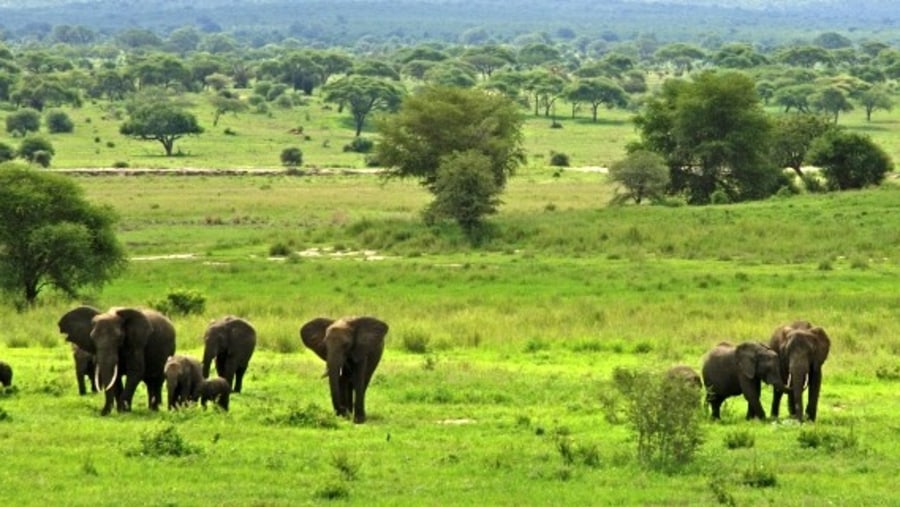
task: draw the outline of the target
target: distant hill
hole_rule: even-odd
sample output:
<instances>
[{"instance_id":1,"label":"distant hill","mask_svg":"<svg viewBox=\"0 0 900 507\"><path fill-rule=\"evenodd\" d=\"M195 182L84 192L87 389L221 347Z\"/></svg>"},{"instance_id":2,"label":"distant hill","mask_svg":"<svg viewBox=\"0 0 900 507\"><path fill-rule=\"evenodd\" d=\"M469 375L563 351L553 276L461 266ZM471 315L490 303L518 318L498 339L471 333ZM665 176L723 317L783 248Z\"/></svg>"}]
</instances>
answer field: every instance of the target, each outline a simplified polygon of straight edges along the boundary
<instances>
[{"instance_id":1,"label":"distant hill","mask_svg":"<svg viewBox=\"0 0 900 507\"><path fill-rule=\"evenodd\" d=\"M895 0L860 0L852 2L829 0L391 0L89 0L79 2L68 0L0 0L0 31L8 40L28 40L46 35L54 25L81 25L107 35L126 28L143 27L165 34L183 25L195 25L208 32L225 31L264 41L276 37L290 37L332 45L354 45L360 38L393 39L403 42L426 40L457 42L466 31L483 29L492 40L507 41L526 33L543 32L553 35L559 31L592 37L605 32L627 40L638 34L650 34L663 41L696 39L699 34L730 40L777 41L811 37L823 31L837 31L856 39L873 38L893 43L900 39L900 11Z\"/></svg>"}]
</instances>

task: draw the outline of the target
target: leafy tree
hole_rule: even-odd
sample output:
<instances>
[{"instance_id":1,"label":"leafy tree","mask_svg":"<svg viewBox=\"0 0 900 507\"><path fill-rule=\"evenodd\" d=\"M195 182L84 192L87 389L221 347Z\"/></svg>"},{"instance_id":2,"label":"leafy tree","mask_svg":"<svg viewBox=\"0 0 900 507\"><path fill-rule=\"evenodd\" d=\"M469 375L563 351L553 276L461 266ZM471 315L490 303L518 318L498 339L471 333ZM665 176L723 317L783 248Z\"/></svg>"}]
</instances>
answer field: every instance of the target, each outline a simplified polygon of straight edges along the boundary
<instances>
[{"instance_id":1,"label":"leafy tree","mask_svg":"<svg viewBox=\"0 0 900 507\"><path fill-rule=\"evenodd\" d=\"M515 56L511 50L505 47L497 45L484 45L466 49L460 58L479 71L484 79L490 78L495 71L507 65L510 65L516 62Z\"/></svg>"},{"instance_id":2,"label":"leafy tree","mask_svg":"<svg viewBox=\"0 0 900 507\"><path fill-rule=\"evenodd\" d=\"M776 56L777 60L785 64L803 67L811 68L818 64L822 64L829 65L833 63L833 59L830 53L824 48L815 46L792 46L782 49Z\"/></svg>"},{"instance_id":3,"label":"leafy tree","mask_svg":"<svg viewBox=\"0 0 900 507\"><path fill-rule=\"evenodd\" d=\"M801 167L805 161L807 153L813 141L833 128L832 124L824 116L801 113L799 114L787 114L778 116L773 123L772 150L773 161L779 167L790 167L800 178L804 177Z\"/></svg>"},{"instance_id":4,"label":"leafy tree","mask_svg":"<svg viewBox=\"0 0 900 507\"><path fill-rule=\"evenodd\" d=\"M353 62L351 58L345 54L334 51L326 51L322 52L313 52L312 57L313 61L319 66L319 83L323 84L327 83L332 76L349 72L353 67Z\"/></svg>"},{"instance_id":5,"label":"leafy tree","mask_svg":"<svg viewBox=\"0 0 900 507\"><path fill-rule=\"evenodd\" d=\"M867 90L860 93L859 101L865 109L867 121L871 121L871 116L874 111L880 109L886 111L892 110L894 104L890 94L884 86L876 85Z\"/></svg>"},{"instance_id":6,"label":"leafy tree","mask_svg":"<svg viewBox=\"0 0 900 507\"><path fill-rule=\"evenodd\" d=\"M708 71L696 75L691 82L674 78L664 82L661 91L649 99L643 109L634 119L642 138L640 146L660 154L666 159L671 175L671 191L686 192L691 204L705 204L710 202L713 192L722 191L732 202L766 197L776 190L779 173L769 159L770 122L762 108L752 80L743 73L732 71L719 73Z\"/></svg>"},{"instance_id":7,"label":"leafy tree","mask_svg":"<svg viewBox=\"0 0 900 507\"><path fill-rule=\"evenodd\" d=\"M785 113L790 112L792 109L798 112L805 113L810 113L809 97L815 93L815 86L810 84L799 84L784 87L777 90L774 95L774 102L783 107Z\"/></svg>"},{"instance_id":8,"label":"leafy tree","mask_svg":"<svg viewBox=\"0 0 900 507\"><path fill-rule=\"evenodd\" d=\"M820 111L826 112L832 115L834 124L837 124L840 112L847 112L852 110L853 106L843 90L835 86L830 86L815 93L812 98L811 105Z\"/></svg>"},{"instance_id":9,"label":"leafy tree","mask_svg":"<svg viewBox=\"0 0 900 507\"><path fill-rule=\"evenodd\" d=\"M549 117L554 104L563 94L567 83L565 77L559 74L544 68L537 68L528 73L523 87L531 95L534 106L534 115L539 115L542 108L545 117Z\"/></svg>"},{"instance_id":10,"label":"leafy tree","mask_svg":"<svg viewBox=\"0 0 900 507\"><path fill-rule=\"evenodd\" d=\"M429 83L435 85L452 86L466 88L470 88L475 86L477 82L476 70L467 64L459 61L450 61L440 63L435 65L424 73L423 79Z\"/></svg>"},{"instance_id":11,"label":"leafy tree","mask_svg":"<svg viewBox=\"0 0 900 507\"><path fill-rule=\"evenodd\" d=\"M33 304L43 289L52 287L71 297L77 296L80 289L86 286L101 286L121 272L126 262L124 253L114 234L115 216L111 208L94 206L85 199L82 189L70 179L59 175L31 170L7 163L0 167L0 251L5 252L0 258L0 289L19 296L25 304Z\"/></svg>"},{"instance_id":12,"label":"leafy tree","mask_svg":"<svg viewBox=\"0 0 900 507\"><path fill-rule=\"evenodd\" d=\"M351 73L357 75L366 76L389 79L393 81L400 81L400 75L393 65L387 62L378 60L368 59L360 62L353 66Z\"/></svg>"},{"instance_id":13,"label":"leafy tree","mask_svg":"<svg viewBox=\"0 0 900 507\"><path fill-rule=\"evenodd\" d=\"M495 213L500 203L499 196L502 189L491 175L491 159L486 155L476 150L449 153L441 161L438 167L434 186L435 198L426 211L426 216L429 221L442 218L452 218L471 238L482 224L484 216Z\"/></svg>"},{"instance_id":14,"label":"leafy tree","mask_svg":"<svg viewBox=\"0 0 900 507\"><path fill-rule=\"evenodd\" d=\"M46 105L60 105L69 104L79 108L82 103L78 90L69 86L61 80L59 74L25 74L16 84L10 95L10 99L15 105L33 108L38 111L42 111Z\"/></svg>"},{"instance_id":15,"label":"leafy tree","mask_svg":"<svg viewBox=\"0 0 900 507\"><path fill-rule=\"evenodd\" d=\"M185 136L199 134L203 132L194 115L174 104L168 103L147 103L138 106L130 115L130 119L121 125L120 130L121 134L142 140L156 140L162 144L167 156L172 156L175 141Z\"/></svg>"},{"instance_id":16,"label":"leafy tree","mask_svg":"<svg viewBox=\"0 0 900 507\"><path fill-rule=\"evenodd\" d=\"M768 60L765 55L759 53L749 43L733 43L722 46L712 57L712 62L717 66L722 68L741 69L754 68L766 64Z\"/></svg>"},{"instance_id":17,"label":"leafy tree","mask_svg":"<svg viewBox=\"0 0 900 507\"><path fill-rule=\"evenodd\" d=\"M214 110L213 127L217 126L219 120L221 116L227 113L232 113L236 116L240 112L247 111L247 104L240 99L229 94L217 94L209 98Z\"/></svg>"},{"instance_id":18,"label":"leafy tree","mask_svg":"<svg viewBox=\"0 0 900 507\"><path fill-rule=\"evenodd\" d=\"M624 107L627 103L627 96L624 90L610 79L604 78L589 78L587 79L581 79L570 85L566 93L566 97L571 103L576 104L582 102L588 103L591 108L593 122L597 122L597 112L600 105L605 104L610 108L615 107Z\"/></svg>"},{"instance_id":19,"label":"leafy tree","mask_svg":"<svg viewBox=\"0 0 900 507\"><path fill-rule=\"evenodd\" d=\"M18 152L18 156L32 163L36 163L46 168L55 152L49 140L39 136L28 136L21 142Z\"/></svg>"},{"instance_id":20,"label":"leafy tree","mask_svg":"<svg viewBox=\"0 0 900 507\"><path fill-rule=\"evenodd\" d=\"M675 68L676 75L680 75L685 72L691 72L695 63L705 58L706 54L703 50L693 45L682 43L673 43L660 48L654 53L654 57L658 62L671 64Z\"/></svg>"},{"instance_id":21,"label":"leafy tree","mask_svg":"<svg viewBox=\"0 0 900 507\"><path fill-rule=\"evenodd\" d=\"M131 76L118 69L112 68L98 70L94 77L94 82L89 88L89 94L93 97L99 98L104 96L110 101L116 101L124 99L127 94L135 91L135 86L134 81Z\"/></svg>"},{"instance_id":22,"label":"leafy tree","mask_svg":"<svg viewBox=\"0 0 900 507\"><path fill-rule=\"evenodd\" d=\"M186 25L172 31L169 35L166 45L168 50L184 55L196 49L201 39L202 35L200 31L195 27L191 25Z\"/></svg>"},{"instance_id":23,"label":"leafy tree","mask_svg":"<svg viewBox=\"0 0 900 507\"><path fill-rule=\"evenodd\" d=\"M280 159L282 164L288 167L297 167L302 165L303 158L303 154L301 149L297 147L290 147L283 149L280 155Z\"/></svg>"},{"instance_id":24,"label":"leafy tree","mask_svg":"<svg viewBox=\"0 0 900 507\"><path fill-rule=\"evenodd\" d=\"M191 71L182 60L174 55L163 53L153 53L135 62L129 69L129 73L138 79L138 90L151 86L157 86L167 89L177 85L188 87L191 80Z\"/></svg>"},{"instance_id":25,"label":"leafy tree","mask_svg":"<svg viewBox=\"0 0 900 507\"><path fill-rule=\"evenodd\" d=\"M813 40L813 44L814 44L823 48L831 50L843 48L851 48L853 45L852 41L846 37L835 32L826 32L816 36Z\"/></svg>"},{"instance_id":26,"label":"leafy tree","mask_svg":"<svg viewBox=\"0 0 900 507\"><path fill-rule=\"evenodd\" d=\"M621 185L625 191L614 198L614 202L623 202L631 198L638 205L645 199L658 199L664 195L670 181L669 171L664 159L656 153L645 150L638 150L628 154L626 158L615 162L610 166L609 171L610 180Z\"/></svg>"},{"instance_id":27,"label":"leafy tree","mask_svg":"<svg viewBox=\"0 0 900 507\"><path fill-rule=\"evenodd\" d=\"M55 110L47 113L46 118L47 129L51 133L71 133L74 129L74 124L70 117L63 111Z\"/></svg>"},{"instance_id":28,"label":"leafy tree","mask_svg":"<svg viewBox=\"0 0 900 507\"><path fill-rule=\"evenodd\" d=\"M807 160L813 165L821 167L822 172L826 179L828 188L834 190L860 189L870 185L879 185L885 177L886 173L893 169L893 162L887 153L867 136L838 129L833 129L817 139L810 148Z\"/></svg>"},{"instance_id":29,"label":"leafy tree","mask_svg":"<svg viewBox=\"0 0 900 507\"><path fill-rule=\"evenodd\" d=\"M23 108L8 115L5 120L7 132L11 135L16 136L23 136L30 132L38 132L40 128L41 117L39 112L30 108Z\"/></svg>"},{"instance_id":30,"label":"leafy tree","mask_svg":"<svg viewBox=\"0 0 900 507\"><path fill-rule=\"evenodd\" d=\"M6 143L0 142L0 164L11 160L15 158L16 154L15 150L10 146Z\"/></svg>"},{"instance_id":31,"label":"leafy tree","mask_svg":"<svg viewBox=\"0 0 900 507\"><path fill-rule=\"evenodd\" d=\"M349 75L331 83L324 87L325 95L323 100L341 105L348 104L355 123L355 135L360 136L366 119L374 111L395 111L400 104L404 93L403 87L387 79L358 75Z\"/></svg>"},{"instance_id":32,"label":"leafy tree","mask_svg":"<svg viewBox=\"0 0 900 507\"><path fill-rule=\"evenodd\" d=\"M535 42L526 45L519 50L517 57L517 61L521 64L528 66L539 66L559 63L562 58L560 50L553 46L542 42Z\"/></svg>"},{"instance_id":33,"label":"leafy tree","mask_svg":"<svg viewBox=\"0 0 900 507\"><path fill-rule=\"evenodd\" d=\"M495 186L478 185L480 196L495 196L504 188L508 177L524 159L521 128L523 120L515 104L502 95L486 93L482 90L427 86L405 100L397 114L385 118L378 124L382 140L376 147L376 157L388 170L389 177L415 177L436 196L442 191L456 185L447 181L466 180L469 171L475 168L487 172ZM446 196L437 208L443 210L453 199ZM491 200L478 209L483 210L490 208ZM476 154L487 158L487 164L479 160ZM437 174L444 163L444 174Z\"/></svg>"}]
</instances>

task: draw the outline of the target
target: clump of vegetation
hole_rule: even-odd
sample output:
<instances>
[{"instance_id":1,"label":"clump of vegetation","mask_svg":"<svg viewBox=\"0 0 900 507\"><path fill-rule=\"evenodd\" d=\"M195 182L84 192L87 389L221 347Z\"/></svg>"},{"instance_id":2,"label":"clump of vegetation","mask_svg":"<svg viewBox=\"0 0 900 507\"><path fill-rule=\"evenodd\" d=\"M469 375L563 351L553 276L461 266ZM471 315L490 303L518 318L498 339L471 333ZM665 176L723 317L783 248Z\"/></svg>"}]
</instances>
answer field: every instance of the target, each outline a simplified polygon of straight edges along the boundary
<instances>
[{"instance_id":1,"label":"clump of vegetation","mask_svg":"<svg viewBox=\"0 0 900 507\"><path fill-rule=\"evenodd\" d=\"M843 434L838 432L822 430L817 428L811 429L804 428L799 433L797 439L801 447L813 449L822 449L828 452L834 452L842 450L856 448L858 444L858 439L852 430L847 434Z\"/></svg>"},{"instance_id":2,"label":"clump of vegetation","mask_svg":"<svg viewBox=\"0 0 900 507\"><path fill-rule=\"evenodd\" d=\"M294 249L288 244L283 242L277 242L269 247L269 257L287 257L294 253Z\"/></svg>"},{"instance_id":3,"label":"clump of vegetation","mask_svg":"<svg viewBox=\"0 0 900 507\"><path fill-rule=\"evenodd\" d=\"M750 487L761 488L775 487L777 484L777 477L774 471L772 471L765 467L756 465L755 464L743 471L741 483Z\"/></svg>"},{"instance_id":4,"label":"clump of vegetation","mask_svg":"<svg viewBox=\"0 0 900 507\"><path fill-rule=\"evenodd\" d=\"M372 150L374 146L374 142L370 139L365 137L355 137L351 142L344 146L343 151L348 152L364 153L368 153Z\"/></svg>"},{"instance_id":5,"label":"clump of vegetation","mask_svg":"<svg viewBox=\"0 0 900 507\"><path fill-rule=\"evenodd\" d=\"M167 315L181 315L202 314L205 310L206 297L198 291L190 289L177 289L170 292L164 299L154 302L150 302L150 306Z\"/></svg>"},{"instance_id":6,"label":"clump of vegetation","mask_svg":"<svg viewBox=\"0 0 900 507\"><path fill-rule=\"evenodd\" d=\"M311 403L304 407L293 407L285 414L271 415L266 418L266 422L272 424L277 424L294 427L329 429L334 429L338 427L338 421L331 411L322 408L316 404Z\"/></svg>"},{"instance_id":7,"label":"clump of vegetation","mask_svg":"<svg viewBox=\"0 0 900 507\"><path fill-rule=\"evenodd\" d=\"M422 354L427 353L430 340L429 336L425 332L414 330L405 332L401 337L404 349L411 353Z\"/></svg>"},{"instance_id":8,"label":"clump of vegetation","mask_svg":"<svg viewBox=\"0 0 900 507\"><path fill-rule=\"evenodd\" d=\"M11 421L12 419L11 415L2 407L0 407L0 421Z\"/></svg>"},{"instance_id":9,"label":"clump of vegetation","mask_svg":"<svg viewBox=\"0 0 900 507\"><path fill-rule=\"evenodd\" d=\"M65 112L57 110L47 112L46 119L47 128L50 133L70 133L74 131L74 124L70 117Z\"/></svg>"},{"instance_id":10,"label":"clump of vegetation","mask_svg":"<svg viewBox=\"0 0 900 507\"><path fill-rule=\"evenodd\" d=\"M170 424L160 430L145 432L141 437L141 442L139 448L127 452L127 456L160 457L183 457L200 453L201 449L197 446L189 444L179 433L175 425Z\"/></svg>"},{"instance_id":11,"label":"clump of vegetation","mask_svg":"<svg viewBox=\"0 0 900 507\"><path fill-rule=\"evenodd\" d=\"M39 136L28 136L22 141L17 154L22 158L30 162L39 164L43 167L49 166L50 161L55 152L53 147L49 140Z\"/></svg>"},{"instance_id":12,"label":"clump of vegetation","mask_svg":"<svg viewBox=\"0 0 900 507\"><path fill-rule=\"evenodd\" d=\"M10 113L6 118L6 130L12 136L23 136L29 133L39 131L41 120L39 111L29 108L24 108Z\"/></svg>"},{"instance_id":13,"label":"clump of vegetation","mask_svg":"<svg viewBox=\"0 0 900 507\"><path fill-rule=\"evenodd\" d=\"M557 439L556 446L565 466L571 466L580 464L592 468L596 468L600 466L601 462L599 450L597 445L578 445L569 437L565 436Z\"/></svg>"},{"instance_id":14,"label":"clump of vegetation","mask_svg":"<svg viewBox=\"0 0 900 507\"><path fill-rule=\"evenodd\" d=\"M350 458L347 454L342 452L343 453L336 453L332 455L331 464L338 472L343 480L348 481L352 481L357 479L359 473L360 465L352 460Z\"/></svg>"},{"instance_id":15,"label":"clump of vegetation","mask_svg":"<svg viewBox=\"0 0 900 507\"><path fill-rule=\"evenodd\" d=\"M303 154L301 149L297 147L289 147L282 150L280 156L281 164L287 167L297 167L303 164Z\"/></svg>"},{"instance_id":16,"label":"clump of vegetation","mask_svg":"<svg viewBox=\"0 0 900 507\"><path fill-rule=\"evenodd\" d=\"M326 500L340 500L349 498L350 493L348 488L345 484L337 482L328 482L316 491L314 496L319 499Z\"/></svg>"},{"instance_id":17,"label":"clump of vegetation","mask_svg":"<svg viewBox=\"0 0 900 507\"><path fill-rule=\"evenodd\" d=\"M724 439L725 447L729 449L748 448L752 448L755 444L755 439L752 433L746 430L736 430L727 434Z\"/></svg>"},{"instance_id":18,"label":"clump of vegetation","mask_svg":"<svg viewBox=\"0 0 900 507\"><path fill-rule=\"evenodd\" d=\"M688 463L692 460L703 439L697 388L684 382L673 382L659 372L639 371L618 367L613 374L614 383L624 397L626 418L636 435L638 460L645 466L666 470Z\"/></svg>"},{"instance_id":19,"label":"clump of vegetation","mask_svg":"<svg viewBox=\"0 0 900 507\"><path fill-rule=\"evenodd\" d=\"M569 167L570 163L570 159L568 155L564 153L558 152L552 152L550 159L550 165L557 167Z\"/></svg>"},{"instance_id":20,"label":"clump of vegetation","mask_svg":"<svg viewBox=\"0 0 900 507\"><path fill-rule=\"evenodd\" d=\"M2 163L14 159L16 155L15 151L12 147L7 144L0 142L0 163Z\"/></svg>"}]
</instances>

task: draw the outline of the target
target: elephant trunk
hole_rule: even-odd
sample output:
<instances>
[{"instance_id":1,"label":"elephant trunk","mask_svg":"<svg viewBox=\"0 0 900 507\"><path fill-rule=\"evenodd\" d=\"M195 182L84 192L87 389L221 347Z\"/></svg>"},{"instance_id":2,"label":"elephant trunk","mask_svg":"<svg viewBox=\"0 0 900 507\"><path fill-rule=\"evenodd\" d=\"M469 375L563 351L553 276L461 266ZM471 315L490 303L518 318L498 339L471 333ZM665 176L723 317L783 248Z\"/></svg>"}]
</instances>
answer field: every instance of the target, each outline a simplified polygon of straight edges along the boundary
<instances>
[{"instance_id":1,"label":"elephant trunk","mask_svg":"<svg viewBox=\"0 0 900 507\"><path fill-rule=\"evenodd\" d=\"M216 354L214 350L207 348L204 353L202 365L202 375L204 379L209 378L210 371L212 362Z\"/></svg>"},{"instance_id":2,"label":"elephant trunk","mask_svg":"<svg viewBox=\"0 0 900 507\"><path fill-rule=\"evenodd\" d=\"M102 391L107 392L111 390L115 384L118 377L118 361L114 360L106 360L104 361L98 361L95 371L95 376L94 381L97 388Z\"/></svg>"},{"instance_id":3,"label":"elephant trunk","mask_svg":"<svg viewBox=\"0 0 900 507\"><path fill-rule=\"evenodd\" d=\"M346 414L347 407L343 407L343 399L341 393L341 378L343 360L331 357L329 357L327 363L327 374L329 379L330 391L333 407L338 416L342 416Z\"/></svg>"}]
</instances>

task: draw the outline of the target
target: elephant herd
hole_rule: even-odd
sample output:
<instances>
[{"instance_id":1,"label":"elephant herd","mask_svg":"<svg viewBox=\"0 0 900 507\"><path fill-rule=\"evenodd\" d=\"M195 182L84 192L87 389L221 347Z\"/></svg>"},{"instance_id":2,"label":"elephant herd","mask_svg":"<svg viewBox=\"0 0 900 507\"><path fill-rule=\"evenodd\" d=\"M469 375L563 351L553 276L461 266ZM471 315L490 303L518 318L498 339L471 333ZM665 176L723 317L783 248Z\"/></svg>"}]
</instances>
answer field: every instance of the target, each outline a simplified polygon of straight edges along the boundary
<instances>
[{"instance_id":1,"label":"elephant herd","mask_svg":"<svg viewBox=\"0 0 900 507\"><path fill-rule=\"evenodd\" d=\"M72 348L79 394L87 394L86 377L92 392L102 392L105 400L100 415L108 415L114 406L118 412L130 412L135 390L142 381L147 388L149 409L157 411L162 400L162 386L166 383L169 410L199 401L203 407L211 400L227 412L232 393L241 393L243 380L256 345L257 336L253 325L245 319L229 315L211 322L205 330L203 360L176 353L176 331L171 321L156 310L115 307L104 312L89 306L79 306L63 315L58 322L59 332L65 335ZM337 320L319 317L306 323L299 329L302 342L325 362L333 409L338 416L351 416L356 423L365 422L365 393L382 356L388 325L374 317L344 317ZM5 387L11 385L13 368L0 360L0 382ZM217 378L208 378L214 361Z\"/></svg>"},{"instance_id":2,"label":"elephant herd","mask_svg":"<svg viewBox=\"0 0 900 507\"><path fill-rule=\"evenodd\" d=\"M728 397L743 395L748 405L746 419L765 419L766 415L760 401L761 387L762 382L773 385L772 417L778 417L782 395L787 394L789 414L802 422L804 418L803 391L808 389L805 417L815 422L822 378L822 367L829 354L830 340L825 330L806 321L796 321L790 324L779 326L775 329L769 343L745 342L735 346L725 342L719 343L706 354L702 367L702 381L706 391L706 401L710 406L713 418L719 419L721 405Z\"/></svg>"},{"instance_id":3,"label":"elephant herd","mask_svg":"<svg viewBox=\"0 0 900 507\"><path fill-rule=\"evenodd\" d=\"M231 393L241 393L244 376L256 345L256 332L250 323L239 317L227 316L210 323L204 335L204 352L202 360L175 354L175 328L168 318L153 309L113 308L105 312L82 305L66 313L58 322L59 330L72 345L79 393L86 394L85 376L89 379L92 391L102 391L106 398L100 414L109 414L114 404L118 411L130 411L135 390L140 381L147 386L149 409L157 411L161 400L163 382L167 385L169 409L198 401L204 406L211 400L227 411ZM713 418L719 419L722 404L727 398L742 395L748 403L746 419L765 419L766 415L760 401L762 383L773 385L772 416L777 418L782 395L787 394L789 415L799 420L815 421L822 378L822 367L829 354L830 340L825 330L806 321L795 321L775 329L768 343L746 342L735 345L724 342L718 344L705 355L700 376L688 366L676 366L668 371L668 376L704 388ZM381 359L388 325L375 317L344 317L337 320L319 317L302 324L299 332L302 343L325 362L332 405L336 415L352 418L355 423L366 422L365 395L373 374ZM11 382L12 368L0 361L0 383L7 387ZM208 379L213 360L218 378ZM808 393L804 412L803 393L806 389Z\"/></svg>"}]
</instances>

